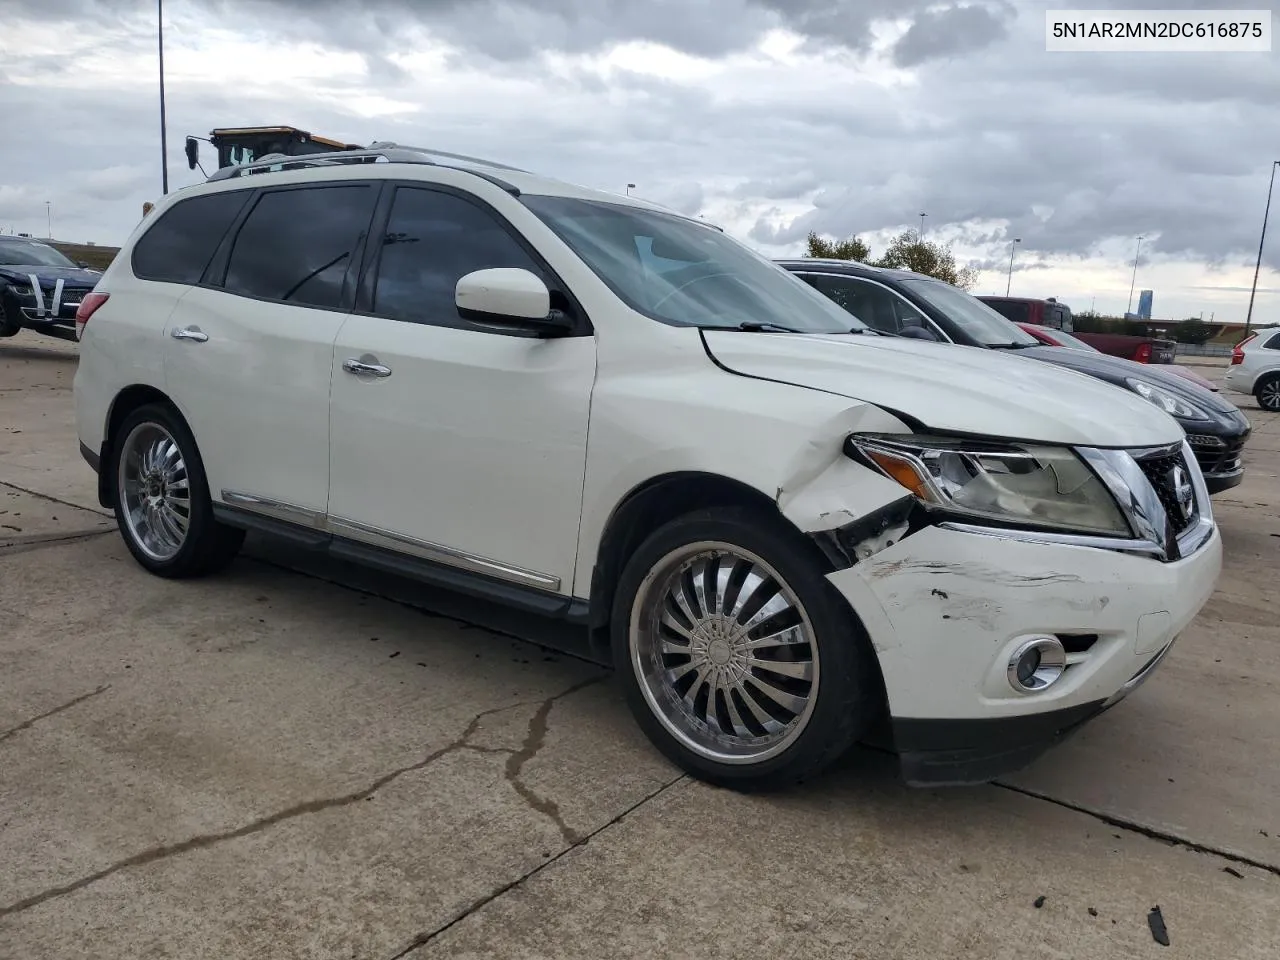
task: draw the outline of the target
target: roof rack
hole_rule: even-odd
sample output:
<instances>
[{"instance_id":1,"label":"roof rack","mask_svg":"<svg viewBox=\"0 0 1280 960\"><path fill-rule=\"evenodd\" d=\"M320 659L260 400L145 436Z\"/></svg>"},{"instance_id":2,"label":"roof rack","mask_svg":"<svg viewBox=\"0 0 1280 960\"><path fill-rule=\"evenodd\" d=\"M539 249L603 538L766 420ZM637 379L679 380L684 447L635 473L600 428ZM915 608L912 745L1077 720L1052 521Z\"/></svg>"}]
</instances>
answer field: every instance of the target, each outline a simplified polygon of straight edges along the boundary
<instances>
[{"instance_id":1,"label":"roof rack","mask_svg":"<svg viewBox=\"0 0 1280 960\"><path fill-rule=\"evenodd\" d=\"M521 193L514 185L489 172L459 165L458 162L514 172L526 172L512 166L459 154L425 148L405 146L390 142L376 142L366 148L302 155L269 154L247 164L221 168L209 176L206 183L263 173L326 166L371 163L408 163L440 166L473 174L486 180L517 196Z\"/></svg>"}]
</instances>

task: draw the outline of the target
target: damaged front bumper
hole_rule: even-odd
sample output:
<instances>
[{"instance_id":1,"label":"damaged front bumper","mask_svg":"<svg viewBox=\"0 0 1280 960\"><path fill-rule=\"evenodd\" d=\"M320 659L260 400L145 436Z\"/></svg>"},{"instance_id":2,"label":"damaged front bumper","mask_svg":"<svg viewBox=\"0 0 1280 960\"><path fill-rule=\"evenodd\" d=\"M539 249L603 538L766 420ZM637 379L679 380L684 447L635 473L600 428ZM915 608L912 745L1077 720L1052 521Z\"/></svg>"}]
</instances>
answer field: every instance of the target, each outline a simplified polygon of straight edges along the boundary
<instances>
[{"instance_id":1,"label":"damaged front bumper","mask_svg":"<svg viewBox=\"0 0 1280 960\"><path fill-rule=\"evenodd\" d=\"M1172 562L1094 547L1033 542L931 525L828 577L859 615L869 634L881 665L895 742L906 781L917 785L979 783L1015 771L1143 682L1213 592L1221 565L1221 540L1216 528L1193 553ZM1057 636L1070 652L1060 680L1033 694L1015 689L1008 677L1011 656L1028 637Z\"/></svg>"}]
</instances>

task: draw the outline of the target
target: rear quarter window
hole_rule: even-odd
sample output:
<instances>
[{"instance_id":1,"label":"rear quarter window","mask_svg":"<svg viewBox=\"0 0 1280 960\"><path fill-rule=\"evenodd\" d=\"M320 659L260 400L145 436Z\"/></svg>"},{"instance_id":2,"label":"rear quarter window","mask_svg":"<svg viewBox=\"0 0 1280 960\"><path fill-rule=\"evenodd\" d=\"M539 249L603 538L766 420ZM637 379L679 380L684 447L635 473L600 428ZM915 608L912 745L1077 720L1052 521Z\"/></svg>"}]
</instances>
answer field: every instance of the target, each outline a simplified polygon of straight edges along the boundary
<instances>
[{"instance_id":1,"label":"rear quarter window","mask_svg":"<svg viewBox=\"0 0 1280 960\"><path fill-rule=\"evenodd\" d=\"M135 244L131 258L133 273L141 279L192 285L199 283L217 248L249 196L249 189L201 195L179 201L159 215L158 219Z\"/></svg>"},{"instance_id":2,"label":"rear quarter window","mask_svg":"<svg viewBox=\"0 0 1280 960\"><path fill-rule=\"evenodd\" d=\"M1280 350L1280 331L1272 336L1264 345L1264 348Z\"/></svg>"}]
</instances>

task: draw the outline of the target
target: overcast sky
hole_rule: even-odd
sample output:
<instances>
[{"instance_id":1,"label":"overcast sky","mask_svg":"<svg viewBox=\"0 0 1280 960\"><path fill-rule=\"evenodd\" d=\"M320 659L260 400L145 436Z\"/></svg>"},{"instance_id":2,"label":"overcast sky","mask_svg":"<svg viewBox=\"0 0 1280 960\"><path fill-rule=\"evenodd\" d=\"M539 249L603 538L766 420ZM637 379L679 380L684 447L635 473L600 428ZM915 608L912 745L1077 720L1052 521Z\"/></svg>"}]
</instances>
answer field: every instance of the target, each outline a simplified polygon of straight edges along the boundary
<instances>
[{"instance_id":1,"label":"overcast sky","mask_svg":"<svg viewBox=\"0 0 1280 960\"><path fill-rule=\"evenodd\" d=\"M1020 237L1011 281L1014 295L1059 297L1078 310L1123 311L1128 300L1136 236L1144 234L1136 288L1153 288L1156 316L1243 319L1260 231L1270 161L1280 158L1280 54L1046 54L1045 8L1272 8L1277 0L1086 0L540 0L165 0L170 189L198 182L182 158L182 136L230 125L288 124L356 143L381 139L476 154L619 193L634 181L636 193L708 218L769 255L797 254L809 229L833 236L859 233L877 253L893 233L925 223L926 238L954 241L958 257L984 268L975 293L1004 293L1011 237ZM154 0L0 0L0 113L7 121L0 161L0 229L47 235L46 200L57 239L119 244L161 189ZM1254 320L1280 322L1280 201L1276 203Z\"/></svg>"}]
</instances>

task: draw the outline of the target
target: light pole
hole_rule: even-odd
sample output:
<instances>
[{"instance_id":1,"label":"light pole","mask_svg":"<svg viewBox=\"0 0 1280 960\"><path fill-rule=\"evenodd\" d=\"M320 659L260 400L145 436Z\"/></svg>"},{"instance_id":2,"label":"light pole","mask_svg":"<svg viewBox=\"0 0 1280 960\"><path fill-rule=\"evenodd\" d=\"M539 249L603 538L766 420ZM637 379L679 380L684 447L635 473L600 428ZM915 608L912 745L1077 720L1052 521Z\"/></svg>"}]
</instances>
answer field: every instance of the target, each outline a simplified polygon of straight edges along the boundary
<instances>
[{"instance_id":1,"label":"light pole","mask_svg":"<svg viewBox=\"0 0 1280 960\"><path fill-rule=\"evenodd\" d=\"M924 221L927 214L923 212L919 213L920 219L920 228L918 234L918 242L922 243L923 241Z\"/></svg>"},{"instance_id":2,"label":"light pole","mask_svg":"<svg viewBox=\"0 0 1280 960\"><path fill-rule=\"evenodd\" d=\"M1280 165L1280 160L1274 161L1271 168L1270 183L1267 198L1259 247L1252 288L1246 318L1245 336L1249 335L1251 323L1251 318L1259 275L1270 205L1274 184L1276 167Z\"/></svg>"},{"instance_id":3,"label":"light pole","mask_svg":"<svg viewBox=\"0 0 1280 960\"><path fill-rule=\"evenodd\" d=\"M163 32L163 0L157 0L158 26L159 83L160 101L160 130L162 161L162 193L168 194L167 143L165 91Z\"/></svg>"},{"instance_id":4,"label":"light pole","mask_svg":"<svg viewBox=\"0 0 1280 960\"><path fill-rule=\"evenodd\" d=\"M1132 278L1131 279L1131 288L1129 296L1129 304L1126 310L1126 314L1131 313L1133 292L1136 281L1136 273L1140 252L1141 242L1145 238L1141 235L1137 237L1137 248L1135 254L1135 259Z\"/></svg>"},{"instance_id":5,"label":"light pole","mask_svg":"<svg viewBox=\"0 0 1280 960\"><path fill-rule=\"evenodd\" d=\"M1011 243L1008 276L1006 292L1006 297L1009 296L1011 285L1011 278L1014 256L1014 252L1017 244L1021 242L1021 238L1014 238Z\"/></svg>"},{"instance_id":6,"label":"light pole","mask_svg":"<svg viewBox=\"0 0 1280 960\"><path fill-rule=\"evenodd\" d=\"M48 239L52 239L51 214L51 201L45 201L46 205L47 219L47 235Z\"/></svg>"},{"instance_id":7,"label":"light pole","mask_svg":"<svg viewBox=\"0 0 1280 960\"><path fill-rule=\"evenodd\" d=\"M630 191L636 187L636 184L632 183L628 183L626 186L626 194L629 198L630 194Z\"/></svg>"}]
</instances>

